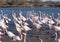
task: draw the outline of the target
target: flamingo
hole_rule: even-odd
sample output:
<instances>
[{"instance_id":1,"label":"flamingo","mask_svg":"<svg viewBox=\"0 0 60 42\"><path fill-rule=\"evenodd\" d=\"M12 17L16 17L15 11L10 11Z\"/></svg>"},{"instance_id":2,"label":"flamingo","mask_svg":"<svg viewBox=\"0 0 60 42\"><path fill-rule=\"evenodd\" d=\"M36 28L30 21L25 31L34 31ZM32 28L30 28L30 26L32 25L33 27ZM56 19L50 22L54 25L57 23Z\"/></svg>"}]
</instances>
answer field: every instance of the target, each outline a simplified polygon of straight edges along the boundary
<instances>
[{"instance_id":1,"label":"flamingo","mask_svg":"<svg viewBox=\"0 0 60 42\"><path fill-rule=\"evenodd\" d=\"M26 22L24 22L24 25L28 26L29 24Z\"/></svg>"},{"instance_id":2,"label":"flamingo","mask_svg":"<svg viewBox=\"0 0 60 42\"><path fill-rule=\"evenodd\" d=\"M55 23L52 18L52 17L51 15L47 22L50 24L48 24L51 30L53 27L55 30L56 31L60 31L60 27L58 26L54 26L53 24ZM56 38L55 36L55 40L57 40L57 33L55 31ZM53 18L54 18L54 17L53 16ZM59 41L59 40L58 39L58 41Z\"/></svg>"},{"instance_id":3,"label":"flamingo","mask_svg":"<svg viewBox=\"0 0 60 42\"><path fill-rule=\"evenodd\" d=\"M5 19L0 19L0 27L2 27L2 31L3 31L7 28L5 27L9 27L5 25L4 20ZM0 30L0 37L1 37L0 39L2 39L2 37L1 35L3 35L5 34L1 32L1 28ZM0 42L2 42L1 40Z\"/></svg>"},{"instance_id":4,"label":"flamingo","mask_svg":"<svg viewBox=\"0 0 60 42\"><path fill-rule=\"evenodd\" d=\"M31 30L28 26L24 25L23 27L25 31L27 31Z\"/></svg>"},{"instance_id":5,"label":"flamingo","mask_svg":"<svg viewBox=\"0 0 60 42\"><path fill-rule=\"evenodd\" d=\"M24 34L24 42L26 42L26 34L24 33L21 34L22 28L21 30L22 26L21 28L20 25L15 22L16 29L20 34L20 35ZM22 36L20 37L22 38ZM24 30L24 29L23 28L23 30ZM21 39L21 40L22 40L23 39Z\"/></svg>"},{"instance_id":6,"label":"flamingo","mask_svg":"<svg viewBox=\"0 0 60 42\"><path fill-rule=\"evenodd\" d=\"M16 14L15 15L13 15L13 18L14 18L14 23L16 27L16 29L19 34L22 35L21 31L23 31L21 30L21 26L19 24L22 24L22 22L20 18L17 19ZM22 36L21 36L21 40L22 40ZM20 17L23 15L20 15ZM17 22L19 22L17 23ZM18 24L18 23L20 23ZM19 20L18 20L19 19Z\"/></svg>"},{"instance_id":7,"label":"flamingo","mask_svg":"<svg viewBox=\"0 0 60 42\"><path fill-rule=\"evenodd\" d=\"M16 13L13 13L12 15L14 20L17 21L19 20L16 18Z\"/></svg>"},{"instance_id":8,"label":"flamingo","mask_svg":"<svg viewBox=\"0 0 60 42\"><path fill-rule=\"evenodd\" d=\"M6 23L10 23L8 22L12 20L11 19L7 17L7 14L4 14L2 17L5 19Z\"/></svg>"},{"instance_id":9,"label":"flamingo","mask_svg":"<svg viewBox=\"0 0 60 42\"><path fill-rule=\"evenodd\" d=\"M42 18L41 22L43 23L47 23L49 18L46 16Z\"/></svg>"},{"instance_id":10,"label":"flamingo","mask_svg":"<svg viewBox=\"0 0 60 42\"><path fill-rule=\"evenodd\" d=\"M22 25L22 28L24 28L25 33L23 33L24 35L24 42L26 42L27 33L30 29L31 30L27 25Z\"/></svg>"},{"instance_id":11,"label":"flamingo","mask_svg":"<svg viewBox=\"0 0 60 42\"><path fill-rule=\"evenodd\" d=\"M37 29L41 28L40 27L40 24L42 22L38 21L38 19L40 17L32 15L29 17L31 17L30 20ZM36 19L37 20L39 23L36 23ZM37 17L37 18L36 18L36 17Z\"/></svg>"},{"instance_id":12,"label":"flamingo","mask_svg":"<svg viewBox=\"0 0 60 42\"><path fill-rule=\"evenodd\" d=\"M56 31L60 31L60 26L54 26L55 30ZM60 42L60 39L57 39L57 33L55 33L56 35L56 40L58 40L58 42Z\"/></svg>"},{"instance_id":13,"label":"flamingo","mask_svg":"<svg viewBox=\"0 0 60 42\"><path fill-rule=\"evenodd\" d=\"M0 42L2 42L2 35L3 35L5 34L0 31Z\"/></svg>"},{"instance_id":14,"label":"flamingo","mask_svg":"<svg viewBox=\"0 0 60 42\"><path fill-rule=\"evenodd\" d=\"M27 31L32 30L27 25L29 24L21 20L20 21L18 20L19 21L19 24L15 22L15 26L16 26L17 31L21 34L21 28L23 28L23 30L25 30L27 32ZM22 34L24 34L24 42L26 42L26 33L22 33ZM22 25L22 23L20 23L20 21L24 22L24 25ZM20 15L20 19L22 19L21 17L22 17L22 15ZM19 24L21 24L22 27L20 27L20 25Z\"/></svg>"},{"instance_id":15,"label":"flamingo","mask_svg":"<svg viewBox=\"0 0 60 42\"><path fill-rule=\"evenodd\" d=\"M22 22L24 22L24 24L23 29L24 27L25 31L27 31L32 30L27 26L28 24L26 21L25 23L24 21L28 20L23 16L21 15L23 14L19 13L20 17L20 19L24 20Z\"/></svg>"},{"instance_id":16,"label":"flamingo","mask_svg":"<svg viewBox=\"0 0 60 42\"><path fill-rule=\"evenodd\" d=\"M37 16L35 16L31 14L30 16L30 20L33 24L33 26L37 27L35 28L37 33L38 33L41 26L41 24L43 24L40 20L39 22L39 17ZM42 41L40 42L42 42L44 41L40 38L38 39ZM41 17L40 18L41 20ZM36 24L36 22L37 22L37 23Z\"/></svg>"},{"instance_id":17,"label":"flamingo","mask_svg":"<svg viewBox=\"0 0 60 42\"><path fill-rule=\"evenodd\" d=\"M35 16L31 14L30 16L30 20L32 23L35 22Z\"/></svg>"},{"instance_id":18,"label":"flamingo","mask_svg":"<svg viewBox=\"0 0 60 42\"><path fill-rule=\"evenodd\" d=\"M26 18L19 13L20 17L20 19L24 20L22 21L24 24L25 25L21 25L24 30L24 31L29 32L27 31L32 30L27 26L30 25L26 22L23 22L27 20ZM24 42L26 42L26 39L27 33L23 33L24 35Z\"/></svg>"},{"instance_id":19,"label":"flamingo","mask_svg":"<svg viewBox=\"0 0 60 42\"><path fill-rule=\"evenodd\" d=\"M56 23L52 20L50 19L48 20L49 24L53 24Z\"/></svg>"},{"instance_id":20,"label":"flamingo","mask_svg":"<svg viewBox=\"0 0 60 42\"><path fill-rule=\"evenodd\" d=\"M51 18L48 19L48 23L50 24L48 24L51 29L52 27L52 25L56 23L53 21L53 18L55 17L49 16Z\"/></svg>"},{"instance_id":21,"label":"flamingo","mask_svg":"<svg viewBox=\"0 0 60 42\"><path fill-rule=\"evenodd\" d=\"M35 25L38 30L41 26L40 24L43 24L37 19L40 17L31 15L30 21L32 21L33 25ZM36 23L37 20L38 23Z\"/></svg>"},{"instance_id":22,"label":"flamingo","mask_svg":"<svg viewBox=\"0 0 60 42\"><path fill-rule=\"evenodd\" d=\"M19 25L23 22L17 19L20 19L18 18L17 18L15 13L11 16L13 16L14 22L16 29L19 34L20 36L21 34L21 41L22 39L22 32L20 31L22 31L20 27L22 27ZM17 24L17 22L18 22L18 23Z\"/></svg>"},{"instance_id":23,"label":"flamingo","mask_svg":"<svg viewBox=\"0 0 60 42\"><path fill-rule=\"evenodd\" d=\"M27 20L24 16L23 17L20 11L19 15L22 20L25 21Z\"/></svg>"},{"instance_id":24,"label":"flamingo","mask_svg":"<svg viewBox=\"0 0 60 42\"><path fill-rule=\"evenodd\" d=\"M8 27L5 23L4 19L0 19L0 26L4 29L6 29Z\"/></svg>"},{"instance_id":25,"label":"flamingo","mask_svg":"<svg viewBox=\"0 0 60 42\"><path fill-rule=\"evenodd\" d=\"M3 11L1 9L2 15L0 17L0 27L4 28L2 29L0 29L0 37L0 42L2 42L2 36L1 35L3 35L5 34L1 32L2 31L5 29L7 28L5 27L9 27L5 25L4 21L5 20L1 18L3 15Z\"/></svg>"},{"instance_id":26,"label":"flamingo","mask_svg":"<svg viewBox=\"0 0 60 42\"><path fill-rule=\"evenodd\" d=\"M13 41L17 41L15 40L21 41L20 37L15 35L15 34L10 31L9 32L6 28L6 31L7 35L11 38L13 38Z\"/></svg>"}]
</instances>

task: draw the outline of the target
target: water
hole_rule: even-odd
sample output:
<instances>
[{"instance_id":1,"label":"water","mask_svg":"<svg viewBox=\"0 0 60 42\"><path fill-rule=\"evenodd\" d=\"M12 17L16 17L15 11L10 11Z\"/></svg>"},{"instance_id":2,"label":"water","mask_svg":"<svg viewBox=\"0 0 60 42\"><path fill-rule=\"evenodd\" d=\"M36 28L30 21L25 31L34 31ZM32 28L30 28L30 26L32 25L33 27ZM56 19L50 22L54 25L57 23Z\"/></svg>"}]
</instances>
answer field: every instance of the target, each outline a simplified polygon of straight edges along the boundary
<instances>
[{"instance_id":1,"label":"water","mask_svg":"<svg viewBox=\"0 0 60 42\"><path fill-rule=\"evenodd\" d=\"M31 11L34 10L36 12L41 11L43 13L50 14L54 13L56 17L57 13L60 13L60 7L33 7L29 8L0 8L0 10L4 10L3 11L4 14L8 14L8 15L11 19L12 11L16 12L17 16L19 12L20 9L22 11L24 16L26 16L27 12L27 11ZM0 13L1 15L1 12Z\"/></svg>"},{"instance_id":2,"label":"water","mask_svg":"<svg viewBox=\"0 0 60 42\"><path fill-rule=\"evenodd\" d=\"M26 17L27 14L27 11L31 11L33 10L38 13L38 11L41 11L43 15L45 13L46 14L52 15L52 13L54 13L54 16L55 18L58 17L57 13L60 13L60 7L31 7L31 8L0 8L0 10L3 10L3 14L8 14L8 17L12 19L12 21L9 23L10 30L13 31L14 33L17 32L15 31L15 27L14 24L12 23L13 22L12 11L14 11L18 17L19 12L20 9L24 13L22 15ZM28 37L27 42L40 42L41 41L33 37L32 36ZM7 38L3 40L3 42L12 42L10 41L8 36L6 36L4 38ZM53 42L53 41L50 40L46 40L44 42ZM0 12L1 15L2 13ZM22 42L24 41L22 40ZM44 33L44 32L43 33ZM7 39L8 39L8 40ZM55 42L55 41L54 42Z\"/></svg>"}]
</instances>

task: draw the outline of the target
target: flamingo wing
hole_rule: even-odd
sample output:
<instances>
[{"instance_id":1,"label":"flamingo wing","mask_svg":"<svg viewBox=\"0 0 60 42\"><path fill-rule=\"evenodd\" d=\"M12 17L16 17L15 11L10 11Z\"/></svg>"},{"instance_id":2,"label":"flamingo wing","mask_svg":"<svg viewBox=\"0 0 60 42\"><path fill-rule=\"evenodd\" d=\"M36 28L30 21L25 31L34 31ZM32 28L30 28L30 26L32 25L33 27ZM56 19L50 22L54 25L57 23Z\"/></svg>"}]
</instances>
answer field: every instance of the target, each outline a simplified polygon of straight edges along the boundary
<instances>
[{"instance_id":1,"label":"flamingo wing","mask_svg":"<svg viewBox=\"0 0 60 42\"><path fill-rule=\"evenodd\" d=\"M60 27L56 26L54 26L57 31L60 31Z\"/></svg>"},{"instance_id":2,"label":"flamingo wing","mask_svg":"<svg viewBox=\"0 0 60 42\"><path fill-rule=\"evenodd\" d=\"M8 31L6 32L8 36L12 38L13 37L16 35L10 31Z\"/></svg>"},{"instance_id":3,"label":"flamingo wing","mask_svg":"<svg viewBox=\"0 0 60 42\"><path fill-rule=\"evenodd\" d=\"M25 30L26 31L32 30L27 26L23 26L23 27Z\"/></svg>"}]
</instances>

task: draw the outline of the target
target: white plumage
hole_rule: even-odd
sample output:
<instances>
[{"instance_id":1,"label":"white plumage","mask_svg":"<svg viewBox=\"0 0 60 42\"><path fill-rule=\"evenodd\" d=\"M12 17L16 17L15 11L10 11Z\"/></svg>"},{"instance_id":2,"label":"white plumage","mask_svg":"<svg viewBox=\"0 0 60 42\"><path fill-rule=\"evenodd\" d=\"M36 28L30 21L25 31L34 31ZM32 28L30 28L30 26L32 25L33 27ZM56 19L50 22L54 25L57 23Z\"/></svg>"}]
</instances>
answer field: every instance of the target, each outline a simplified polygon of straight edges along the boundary
<instances>
[{"instance_id":1,"label":"white plumage","mask_svg":"<svg viewBox=\"0 0 60 42\"><path fill-rule=\"evenodd\" d=\"M38 16L35 16L35 21L36 21L40 18Z\"/></svg>"},{"instance_id":2,"label":"white plumage","mask_svg":"<svg viewBox=\"0 0 60 42\"><path fill-rule=\"evenodd\" d=\"M50 24L54 24L55 22L53 20L49 19L48 23Z\"/></svg>"},{"instance_id":3,"label":"white plumage","mask_svg":"<svg viewBox=\"0 0 60 42\"><path fill-rule=\"evenodd\" d=\"M23 21L26 21L27 20L24 16L23 17L21 13L19 13L20 17L20 19L21 17Z\"/></svg>"},{"instance_id":4,"label":"white plumage","mask_svg":"<svg viewBox=\"0 0 60 42\"><path fill-rule=\"evenodd\" d=\"M43 24L41 21L37 20L38 24Z\"/></svg>"},{"instance_id":5,"label":"white plumage","mask_svg":"<svg viewBox=\"0 0 60 42\"><path fill-rule=\"evenodd\" d=\"M58 42L60 42L60 39L58 39Z\"/></svg>"},{"instance_id":6,"label":"white plumage","mask_svg":"<svg viewBox=\"0 0 60 42\"><path fill-rule=\"evenodd\" d=\"M46 23L46 21L44 20L41 21L42 23Z\"/></svg>"},{"instance_id":7,"label":"white plumage","mask_svg":"<svg viewBox=\"0 0 60 42\"><path fill-rule=\"evenodd\" d=\"M22 24L22 21L18 21L20 20L16 21L20 24Z\"/></svg>"},{"instance_id":8,"label":"white plumage","mask_svg":"<svg viewBox=\"0 0 60 42\"><path fill-rule=\"evenodd\" d=\"M48 21L48 17L44 17L46 18L42 18L44 19L40 21L43 23L47 23Z\"/></svg>"},{"instance_id":9,"label":"white plumage","mask_svg":"<svg viewBox=\"0 0 60 42\"><path fill-rule=\"evenodd\" d=\"M15 36L15 34L10 31L6 31L7 35L11 38Z\"/></svg>"},{"instance_id":10,"label":"white plumage","mask_svg":"<svg viewBox=\"0 0 60 42\"><path fill-rule=\"evenodd\" d=\"M0 32L0 35L3 35L5 33Z\"/></svg>"},{"instance_id":11,"label":"white plumage","mask_svg":"<svg viewBox=\"0 0 60 42\"><path fill-rule=\"evenodd\" d=\"M3 17L6 21L6 23L10 23L8 22L11 21L11 19L6 16L3 15Z\"/></svg>"},{"instance_id":12,"label":"white plumage","mask_svg":"<svg viewBox=\"0 0 60 42\"><path fill-rule=\"evenodd\" d=\"M54 27L56 31L60 31L60 27L58 26L54 26Z\"/></svg>"},{"instance_id":13,"label":"white plumage","mask_svg":"<svg viewBox=\"0 0 60 42\"><path fill-rule=\"evenodd\" d=\"M24 25L28 26L29 24L26 22L24 22Z\"/></svg>"},{"instance_id":14,"label":"white plumage","mask_svg":"<svg viewBox=\"0 0 60 42\"><path fill-rule=\"evenodd\" d=\"M27 26L23 26L23 27L25 30L26 31L32 30Z\"/></svg>"},{"instance_id":15,"label":"white plumage","mask_svg":"<svg viewBox=\"0 0 60 42\"><path fill-rule=\"evenodd\" d=\"M13 33L10 31L8 31L6 30L7 35L11 38L13 38L13 41L17 41L16 40L20 41L21 40L19 36L17 36Z\"/></svg>"},{"instance_id":16,"label":"white plumage","mask_svg":"<svg viewBox=\"0 0 60 42\"><path fill-rule=\"evenodd\" d=\"M18 21L17 17L16 19L16 14L15 13L12 15L15 21Z\"/></svg>"},{"instance_id":17,"label":"white plumage","mask_svg":"<svg viewBox=\"0 0 60 42\"><path fill-rule=\"evenodd\" d=\"M21 35L21 29L19 24L15 22L14 21L16 28L16 29Z\"/></svg>"},{"instance_id":18,"label":"white plumage","mask_svg":"<svg viewBox=\"0 0 60 42\"><path fill-rule=\"evenodd\" d=\"M30 17L30 21L33 22L33 21Z\"/></svg>"},{"instance_id":19,"label":"white plumage","mask_svg":"<svg viewBox=\"0 0 60 42\"><path fill-rule=\"evenodd\" d=\"M23 15L22 17L23 21L26 21L27 20Z\"/></svg>"},{"instance_id":20,"label":"white plumage","mask_svg":"<svg viewBox=\"0 0 60 42\"><path fill-rule=\"evenodd\" d=\"M34 23L34 24L38 30L39 28L40 30L41 25L37 23Z\"/></svg>"},{"instance_id":21,"label":"white plumage","mask_svg":"<svg viewBox=\"0 0 60 42\"><path fill-rule=\"evenodd\" d=\"M4 19L1 19L0 22L0 26L4 29L6 29L8 26L5 24Z\"/></svg>"}]
</instances>

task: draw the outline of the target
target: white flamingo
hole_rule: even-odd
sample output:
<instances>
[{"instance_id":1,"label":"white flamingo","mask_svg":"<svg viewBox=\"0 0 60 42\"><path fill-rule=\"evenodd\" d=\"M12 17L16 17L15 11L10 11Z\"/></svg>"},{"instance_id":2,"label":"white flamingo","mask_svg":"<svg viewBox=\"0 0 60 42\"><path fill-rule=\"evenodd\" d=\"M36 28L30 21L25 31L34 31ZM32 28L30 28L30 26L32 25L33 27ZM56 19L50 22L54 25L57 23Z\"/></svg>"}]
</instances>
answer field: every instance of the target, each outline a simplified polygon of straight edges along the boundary
<instances>
[{"instance_id":1,"label":"white flamingo","mask_svg":"<svg viewBox=\"0 0 60 42\"><path fill-rule=\"evenodd\" d=\"M14 20L17 21L19 20L16 18L16 13L13 13L12 15Z\"/></svg>"},{"instance_id":2,"label":"white flamingo","mask_svg":"<svg viewBox=\"0 0 60 42\"><path fill-rule=\"evenodd\" d=\"M55 23L52 19L52 17L51 15L49 20L48 18L48 23L50 24L48 24L51 30L53 27L55 30L56 31L60 31L60 27L58 26L51 25ZM55 36L56 34L55 40L57 40L57 33L55 31ZM54 17L53 16L53 18L54 18ZM58 39L58 41L59 41L59 40Z\"/></svg>"},{"instance_id":3,"label":"white flamingo","mask_svg":"<svg viewBox=\"0 0 60 42\"><path fill-rule=\"evenodd\" d=\"M60 26L54 26L55 30L56 31L60 31ZM55 40L59 40L57 41L60 42L60 39L57 39L57 32L56 34L55 32L56 36Z\"/></svg>"},{"instance_id":4,"label":"white flamingo","mask_svg":"<svg viewBox=\"0 0 60 42\"><path fill-rule=\"evenodd\" d=\"M2 40L2 35L3 35L5 34L1 32L1 29L0 32L0 42L2 42L2 41L1 38Z\"/></svg>"},{"instance_id":5,"label":"white flamingo","mask_svg":"<svg viewBox=\"0 0 60 42\"><path fill-rule=\"evenodd\" d=\"M38 29L42 26L39 24L43 24L37 19L40 17L31 15L30 21L32 21L33 25L36 26L37 30ZM37 20L38 23L36 23Z\"/></svg>"},{"instance_id":6,"label":"white flamingo","mask_svg":"<svg viewBox=\"0 0 60 42\"><path fill-rule=\"evenodd\" d=\"M27 33L30 29L31 30L28 26L24 25L21 26L24 28L25 33L23 33L24 35L24 42L26 42Z\"/></svg>"},{"instance_id":7,"label":"white flamingo","mask_svg":"<svg viewBox=\"0 0 60 42\"><path fill-rule=\"evenodd\" d=\"M20 13L22 12L19 13L20 19L21 17L23 21L24 21L28 20Z\"/></svg>"},{"instance_id":8,"label":"white flamingo","mask_svg":"<svg viewBox=\"0 0 60 42\"><path fill-rule=\"evenodd\" d=\"M52 27L52 24L56 24L55 23L53 20L54 17L50 16L49 15L50 19L49 17L48 22L50 24L48 24L51 30Z\"/></svg>"},{"instance_id":9,"label":"white flamingo","mask_svg":"<svg viewBox=\"0 0 60 42\"><path fill-rule=\"evenodd\" d=\"M42 18L41 22L43 23L47 23L49 18L46 16Z\"/></svg>"},{"instance_id":10,"label":"white flamingo","mask_svg":"<svg viewBox=\"0 0 60 42\"><path fill-rule=\"evenodd\" d=\"M7 14L4 14L2 17L5 19L6 23L10 23L8 22L12 20L11 19L7 17Z\"/></svg>"},{"instance_id":11,"label":"white flamingo","mask_svg":"<svg viewBox=\"0 0 60 42\"><path fill-rule=\"evenodd\" d=\"M8 27L5 23L4 19L0 19L0 26L4 29L6 29Z\"/></svg>"},{"instance_id":12,"label":"white flamingo","mask_svg":"<svg viewBox=\"0 0 60 42\"><path fill-rule=\"evenodd\" d=\"M44 24L40 21L39 20L38 18L40 17L36 16L35 16L31 14L30 16L30 20L36 28L35 28L37 33L38 33L41 26L40 24ZM44 41L40 38L38 39L42 41L40 42L42 42ZM36 23L36 19L37 21L39 23Z\"/></svg>"},{"instance_id":13,"label":"white flamingo","mask_svg":"<svg viewBox=\"0 0 60 42\"><path fill-rule=\"evenodd\" d=\"M19 24L21 24L22 23L22 21L20 21L17 19L16 14L12 15L14 20L14 23L16 27L17 32L19 33L19 35L21 35L21 40L22 40L22 32L21 32L22 30L21 30L21 26ZM19 22L17 23L17 22ZM18 24L18 23L20 23Z\"/></svg>"},{"instance_id":14,"label":"white flamingo","mask_svg":"<svg viewBox=\"0 0 60 42\"><path fill-rule=\"evenodd\" d=\"M23 29L18 23L14 22L16 27L17 32L21 35L22 35L22 31ZM22 38L22 37L21 36L21 38Z\"/></svg>"},{"instance_id":15,"label":"white flamingo","mask_svg":"<svg viewBox=\"0 0 60 42\"><path fill-rule=\"evenodd\" d=\"M32 30L27 26L28 24L26 21L25 23L24 21L28 20L23 16L21 15L23 14L19 13L20 17L20 19L24 20L22 22L24 22L24 24L23 29L24 27L25 31L27 31Z\"/></svg>"},{"instance_id":16,"label":"white flamingo","mask_svg":"<svg viewBox=\"0 0 60 42\"><path fill-rule=\"evenodd\" d=\"M29 32L27 31L31 30L28 26L27 27L28 23L23 21L25 21L28 20L23 16L21 15L23 14L19 13L20 17L20 19L24 20L21 22L25 22L24 23L24 25L21 25L24 30L24 31ZM23 33L24 35L24 42L26 42L26 39L27 33Z\"/></svg>"},{"instance_id":17,"label":"white flamingo","mask_svg":"<svg viewBox=\"0 0 60 42\"><path fill-rule=\"evenodd\" d=\"M15 34L10 31L9 32L6 28L6 31L7 35L11 38L13 38L13 41L17 41L15 40L21 41L20 37L15 35Z\"/></svg>"},{"instance_id":18,"label":"white flamingo","mask_svg":"<svg viewBox=\"0 0 60 42\"><path fill-rule=\"evenodd\" d=\"M3 31L7 28L6 27L9 27L7 26L6 25L4 21L4 19L0 19L0 26L2 27ZM0 35L4 35L4 33L0 32ZM0 42L2 42L1 40ZM0 31L1 31L1 30L0 29Z\"/></svg>"},{"instance_id":19,"label":"white flamingo","mask_svg":"<svg viewBox=\"0 0 60 42\"><path fill-rule=\"evenodd\" d=\"M24 25L28 26L29 24L26 22L24 22Z\"/></svg>"},{"instance_id":20,"label":"white flamingo","mask_svg":"<svg viewBox=\"0 0 60 42\"><path fill-rule=\"evenodd\" d=\"M20 17L19 20L16 18L18 20L17 22L18 22L17 24L16 21L14 20L14 23L15 23L16 29L21 35L24 34L24 42L26 42L26 34L24 33L21 34L21 32L22 30L21 29L22 27L21 28L19 24L21 24L22 25L22 15L19 13L20 14ZM13 17L14 18L14 17ZM20 20L20 21L19 21ZM19 24L18 24L19 23Z\"/></svg>"}]
</instances>

